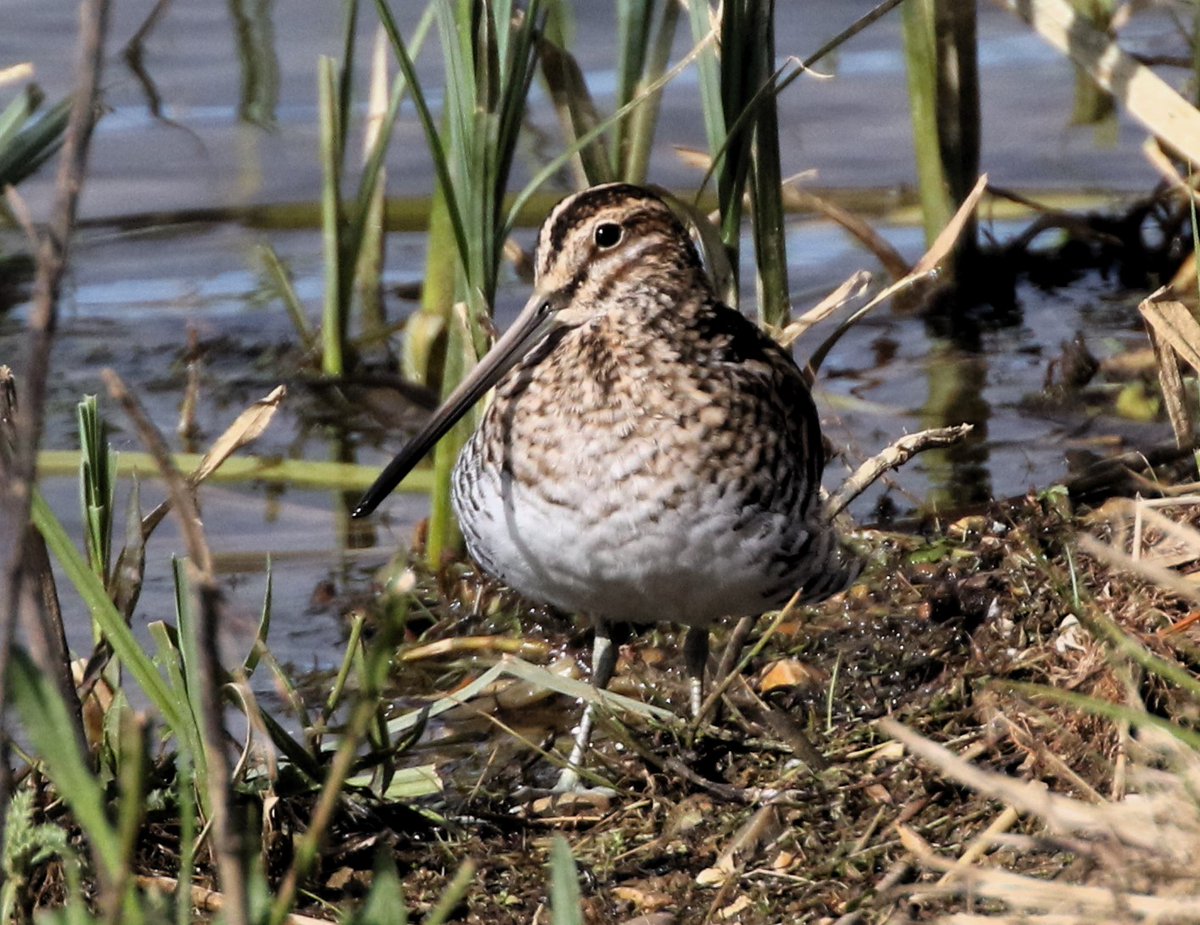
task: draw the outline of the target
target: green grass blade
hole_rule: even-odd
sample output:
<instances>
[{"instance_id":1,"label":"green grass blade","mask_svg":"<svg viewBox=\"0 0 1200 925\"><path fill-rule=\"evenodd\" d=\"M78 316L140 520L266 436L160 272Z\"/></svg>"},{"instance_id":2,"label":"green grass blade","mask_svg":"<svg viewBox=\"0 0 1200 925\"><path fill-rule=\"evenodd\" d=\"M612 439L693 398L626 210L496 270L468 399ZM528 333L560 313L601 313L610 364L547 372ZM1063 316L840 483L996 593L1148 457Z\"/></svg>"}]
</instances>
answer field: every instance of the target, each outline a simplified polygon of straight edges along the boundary
<instances>
[{"instance_id":1,"label":"green grass blade","mask_svg":"<svg viewBox=\"0 0 1200 925\"><path fill-rule=\"evenodd\" d=\"M98 860L104 867L105 879L111 884L119 879L124 863L119 834L109 821L105 809L106 801L99 783L71 731L74 727L67 708L49 676L39 671L22 648L14 647L9 666L12 701L27 735L43 765L44 772L54 785L58 794L70 807L74 818L86 834Z\"/></svg>"},{"instance_id":2,"label":"green grass blade","mask_svg":"<svg viewBox=\"0 0 1200 925\"><path fill-rule=\"evenodd\" d=\"M320 460L285 460L248 456L236 456L228 459L206 480L216 483L232 483L250 481L289 485L294 488L317 489L366 490L378 476L378 466ZM77 470L80 457L78 451L45 450L38 454L38 471L42 478L73 475ZM148 453L121 453L117 461L117 474L120 478L157 476L157 466ZM427 492L432 484L432 475L429 469L419 469L408 475L398 490L408 492ZM176 453L172 455L173 462L182 471L193 471L204 458L199 454Z\"/></svg>"},{"instance_id":3,"label":"green grass blade","mask_svg":"<svg viewBox=\"0 0 1200 925\"><path fill-rule=\"evenodd\" d=\"M110 574L112 529L114 520L116 455L109 445L107 427L99 412L95 396L86 396L77 406L77 420L81 448L79 478L82 520L84 527L85 548L90 566L107 588Z\"/></svg>"},{"instance_id":4,"label":"green grass blade","mask_svg":"<svg viewBox=\"0 0 1200 925\"><path fill-rule=\"evenodd\" d=\"M345 921L345 925L408 925L408 911L394 863L388 851L380 850L376 856L373 875L369 892L361 908L351 913Z\"/></svg>"},{"instance_id":5,"label":"green grass blade","mask_svg":"<svg viewBox=\"0 0 1200 925\"><path fill-rule=\"evenodd\" d=\"M39 492L34 493L31 511L32 520L89 611L93 622L101 631L134 679L173 731L182 738L186 736L189 724L176 706L169 688L113 604L96 575L92 572Z\"/></svg>"},{"instance_id":6,"label":"green grass blade","mask_svg":"<svg viewBox=\"0 0 1200 925\"><path fill-rule=\"evenodd\" d=\"M642 104L632 112L626 121L628 128L619 176L630 182L643 183L646 177L661 105L662 91L658 90L649 94ZM642 77L638 83L634 97L643 92L643 88L658 81L666 71L674 41L681 9L677 3L668 2L663 4Z\"/></svg>"},{"instance_id":7,"label":"green grass blade","mask_svg":"<svg viewBox=\"0 0 1200 925\"><path fill-rule=\"evenodd\" d=\"M175 706L180 714L188 718L189 724L186 735L180 735L179 753L189 756L193 764L194 772L202 785L199 792L203 805L207 811L207 787L203 785L207 776L206 755L202 747L201 730L188 694L188 685L184 672L184 663L177 630L162 621L154 621L149 624L148 630L158 652L158 661L167 674Z\"/></svg>"},{"instance_id":8,"label":"green grass blade","mask_svg":"<svg viewBox=\"0 0 1200 925\"><path fill-rule=\"evenodd\" d=\"M192 610L189 584L182 559L173 556L171 560L174 598L178 635L177 641L181 658L183 691L186 698L188 709L198 730L203 730L203 714L199 691L200 654L197 649L197 635L194 615Z\"/></svg>"},{"instance_id":9,"label":"green grass blade","mask_svg":"<svg viewBox=\"0 0 1200 925\"><path fill-rule=\"evenodd\" d=\"M1095 716L1099 716L1115 722L1124 722L1135 728L1150 727L1167 734L1194 750L1200 751L1200 733L1148 712L1143 708L1126 705L1071 691L1040 685L1022 682L1015 682L1001 685L1005 688L1032 698L1056 702Z\"/></svg>"},{"instance_id":10,"label":"green grass blade","mask_svg":"<svg viewBox=\"0 0 1200 925\"><path fill-rule=\"evenodd\" d=\"M637 86L644 72L654 4L652 0L617 0L616 7L617 29L617 85L616 102L618 106L627 102L635 96ZM613 124L611 135L611 171L614 176L627 177L625 169L628 160L629 126L627 119ZM670 7L675 7L675 3L666 3Z\"/></svg>"},{"instance_id":11,"label":"green grass blade","mask_svg":"<svg viewBox=\"0 0 1200 925\"><path fill-rule=\"evenodd\" d=\"M715 35L710 30L685 56L660 78L648 85L638 97L615 110L612 114L579 138L562 153L545 164L511 200L503 228L503 235L510 235L527 204L542 186L558 173L579 150L608 129L612 125L642 104L653 94L659 91L684 70L714 41Z\"/></svg>"},{"instance_id":12,"label":"green grass blade","mask_svg":"<svg viewBox=\"0 0 1200 925\"><path fill-rule=\"evenodd\" d=\"M353 108L353 81L357 36L358 0L344 0L346 16L343 32L343 45L337 77L337 93L336 154L338 163L344 165L347 142L347 131L350 114Z\"/></svg>"},{"instance_id":13,"label":"green grass blade","mask_svg":"<svg viewBox=\"0 0 1200 925\"><path fill-rule=\"evenodd\" d=\"M578 872L569 845L561 835L556 835L551 848L550 865L550 887L551 925L583 925L582 900L578 877Z\"/></svg>"},{"instance_id":14,"label":"green grass blade","mask_svg":"<svg viewBox=\"0 0 1200 925\"><path fill-rule=\"evenodd\" d=\"M0 151L14 138L21 128L32 116L43 100L44 96L35 84L28 84L0 113Z\"/></svg>"},{"instance_id":15,"label":"green grass blade","mask_svg":"<svg viewBox=\"0 0 1200 925\"><path fill-rule=\"evenodd\" d=\"M955 209L949 194L949 183L943 163L939 137L937 79L937 43L934 32L934 0L910 0L903 4L902 15L905 54L914 144L917 164L918 190L922 208L923 225L927 244L931 244L953 216Z\"/></svg>"},{"instance_id":16,"label":"green grass blade","mask_svg":"<svg viewBox=\"0 0 1200 925\"><path fill-rule=\"evenodd\" d=\"M269 713L261 712L260 716L273 744L288 761L315 784L321 782L323 769L306 749Z\"/></svg>"},{"instance_id":17,"label":"green grass blade","mask_svg":"<svg viewBox=\"0 0 1200 925\"><path fill-rule=\"evenodd\" d=\"M399 65L407 81L417 113L423 129L439 183L445 189L446 205L449 213L459 255L464 261L468 251L467 234L451 181L445 149L442 144L410 56L385 0L376 0L376 9L398 59Z\"/></svg>"},{"instance_id":18,"label":"green grass blade","mask_svg":"<svg viewBox=\"0 0 1200 925\"><path fill-rule=\"evenodd\" d=\"M343 275L349 268L343 266L342 255L341 171L343 163L339 146L343 113L337 111L337 78L334 60L322 56L318 66L319 145L322 176L322 245L325 276L322 331L322 370L325 375L336 377L343 375L345 370L345 353L346 309L342 299L344 287Z\"/></svg>"},{"instance_id":19,"label":"green grass blade","mask_svg":"<svg viewBox=\"0 0 1200 925\"><path fill-rule=\"evenodd\" d=\"M146 809L147 768L150 762L147 754L145 731L126 706L122 712L118 737L120 756L117 765L119 794L116 800L117 832L122 858L127 859L122 865L119 884L124 896L122 922L137 925L144 920L140 904L131 889L133 877L132 860L135 856Z\"/></svg>"},{"instance_id":20,"label":"green grass blade","mask_svg":"<svg viewBox=\"0 0 1200 925\"><path fill-rule=\"evenodd\" d=\"M40 118L24 127L0 149L0 187L17 184L35 171L58 150L62 143L70 110L70 98L55 105Z\"/></svg>"},{"instance_id":21,"label":"green grass blade","mask_svg":"<svg viewBox=\"0 0 1200 925\"><path fill-rule=\"evenodd\" d=\"M726 119L722 100L720 63L716 46L710 43L699 56L697 62L697 73L699 78L703 119L710 153L723 150L726 140ZM688 11L694 41L698 46L705 37L712 34L711 9L707 0L689 0Z\"/></svg>"},{"instance_id":22,"label":"green grass blade","mask_svg":"<svg viewBox=\"0 0 1200 925\"><path fill-rule=\"evenodd\" d=\"M1125 657L1146 671L1165 682L1175 685L1196 703L1200 705L1200 681L1186 668L1158 656L1141 642L1127 633L1106 613L1095 607L1087 610L1079 609L1077 615L1081 622L1090 632L1106 641L1116 653Z\"/></svg>"},{"instance_id":23,"label":"green grass blade","mask_svg":"<svg viewBox=\"0 0 1200 925\"><path fill-rule=\"evenodd\" d=\"M359 650L366 619L365 614L358 614L352 621L343 659L325 704L323 722L328 722L340 705L354 660L355 655Z\"/></svg>"},{"instance_id":24,"label":"green grass blade","mask_svg":"<svg viewBox=\"0 0 1200 925\"><path fill-rule=\"evenodd\" d=\"M475 879L476 865L472 859L463 861L452 880L446 887L427 917L422 920L422 925L445 925Z\"/></svg>"},{"instance_id":25,"label":"green grass blade","mask_svg":"<svg viewBox=\"0 0 1200 925\"><path fill-rule=\"evenodd\" d=\"M359 252L372 199L376 196L386 161L387 152L399 107L409 88L408 78L402 70L393 80L387 111L383 118L380 130L370 151L360 178L355 198L356 208L347 235L347 251L353 255ZM433 22L433 8L429 7L422 16L414 30L411 45L413 54L419 54Z\"/></svg>"},{"instance_id":26,"label":"green grass blade","mask_svg":"<svg viewBox=\"0 0 1200 925\"><path fill-rule=\"evenodd\" d=\"M282 301L295 330L306 351L314 351L319 345L319 339L309 324L302 304L295 290L290 274L283 265L274 248L268 245L259 245L256 251L274 293Z\"/></svg>"},{"instance_id":27,"label":"green grass blade","mask_svg":"<svg viewBox=\"0 0 1200 925\"><path fill-rule=\"evenodd\" d=\"M430 494L431 506L426 549L427 560L435 567L440 567L443 554L457 547L461 539L451 506L450 493L453 467L475 424L477 413L473 411L464 415L437 445L433 455L433 483ZM472 344L469 320L459 311L452 313L447 336L447 346L442 393L446 395L474 364L477 355Z\"/></svg>"},{"instance_id":28,"label":"green grass blade","mask_svg":"<svg viewBox=\"0 0 1200 925\"><path fill-rule=\"evenodd\" d=\"M757 304L760 321L780 329L790 321L790 306L780 158L776 93L763 93L755 115L751 181L752 219L758 290ZM766 14L759 21L761 30L756 47L760 48L754 71L762 80L760 86L755 88L751 99L759 98L760 87L771 87L773 82L772 68L775 48L773 0L768 0Z\"/></svg>"},{"instance_id":29,"label":"green grass blade","mask_svg":"<svg viewBox=\"0 0 1200 925\"><path fill-rule=\"evenodd\" d=\"M196 780L189 753L181 752L176 757L176 793L179 805L180 849L180 859L177 879L178 885L174 894L175 908L175 925L192 925L192 914L191 885L194 879L196 860L195 852L197 832L197 817L195 795Z\"/></svg>"},{"instance_id":30,"label":"green grass blade","mask_svg":"<svg viewBox=\"0 0 1200 925\"><path fill-rule=\"evenodd\" d=\"M454 257L455 237L443 190L439 182L433 193L427 232L427 245L420 308L406 323L402 347L401 369L405 377L440 392L441 388L447 325L453 309L457 261Z\"/></svg>"},{"instance_id":31,"label":"green grass blade","mask_svg":"<svg viewBox=\"0 0 1200 925\"><path fill-rule=\"evenodd\" d=\"M252 676L259 662L261 652L266 649L271 622L273 591L273 584L272 561L269 554L266 563L266 580L263 603L260 613L260 618L254 641L249 652L243 662L242 673L246 679Z\"/></svg>"},{"instance_id":32,"label":"green grass blade","mask_svg":"<svg viewBox=\"0 0 1200 925\"><path fill-rule=\"evenodd\" d=\"M572 144L600 124L600 117L586 84L582 70L573 56L566 50L546 36L539 41L539 56L543 77L558 115L564 136ZM620 175L612 164L619 159L615 152L610 156L604 145L602 135L596 134L590 142L577 149L578 163L576 171L582 183L597 184L614 180ZM612 126L615 132L625 123L619 121Z\"/></svg>"}]
</instances>

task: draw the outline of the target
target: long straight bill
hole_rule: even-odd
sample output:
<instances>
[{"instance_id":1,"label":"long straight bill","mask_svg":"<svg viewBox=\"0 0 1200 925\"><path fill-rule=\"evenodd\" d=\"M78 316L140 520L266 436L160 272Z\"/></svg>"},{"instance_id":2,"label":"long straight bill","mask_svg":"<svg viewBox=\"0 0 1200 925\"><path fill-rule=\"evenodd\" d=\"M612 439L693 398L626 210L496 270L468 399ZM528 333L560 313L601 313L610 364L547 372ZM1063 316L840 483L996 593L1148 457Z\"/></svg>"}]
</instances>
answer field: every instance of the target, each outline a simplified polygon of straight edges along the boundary
<instances>
[{"instance_id":1,"label":"long straight bill","mask_svg":"<svg viewBox=\"0 0 1200 925\"><path fill-rule=\"evenodd\" d=\"M367 516L386 498L425 455L476 402L537 343L549 327L554 315L550 301L545 295L535 292L513 324L448 398L431 416L425 425L394 458L360 500L351 516L355 518Z\"/></svg>"}]
</instances>

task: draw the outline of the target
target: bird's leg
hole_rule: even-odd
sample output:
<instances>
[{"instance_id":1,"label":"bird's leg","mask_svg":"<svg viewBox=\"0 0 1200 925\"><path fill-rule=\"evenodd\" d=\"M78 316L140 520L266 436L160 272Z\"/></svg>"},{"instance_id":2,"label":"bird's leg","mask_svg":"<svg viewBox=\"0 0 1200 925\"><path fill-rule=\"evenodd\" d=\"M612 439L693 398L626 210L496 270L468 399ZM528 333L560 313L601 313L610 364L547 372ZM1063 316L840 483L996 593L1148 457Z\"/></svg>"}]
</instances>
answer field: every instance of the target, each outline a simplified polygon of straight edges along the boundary
<instances>
[{"instance_id":1,"label":"bird's leg","mask_svg":"<svg viewBox=\"0 0 1200 925\"><path fill-rule=\"evenodd\" d=\"M689 627L686 634L684 644L685 667L689 683L690 707L692 719L698 719L703 701L704 677L709 650L709 630L705 627Z\"/></svg>"},{"instance_id":2,"label":"bird's leg","mask_svg":"<svg viewBox=\"0 0 1200 925\"><path fill-rule=\"evenodd\" d=\"M757 622L758 616L745 616L740 618L730 634L724 651L718 665L717 672L714 678L714 684L724 681L725 677L732 672L739 660L745 647L746 641Z\"/></svg>"},{"instance_id":3,"label":"bird's leg","mask_svg":"<svg viewBox=\"0 0 1200 925\"><path fill-rule=\"evenodd\" d=\"M589 744L594 721L595 701L589 701L586 705L578 727L567 765L563 770L553 790L557 793L569 793L579 790L580 769ZM614 673L617 651L613 644L608 625L596 620L592 665L592 684L599 692L606 688Z\"/></svg>"}]
</instances>

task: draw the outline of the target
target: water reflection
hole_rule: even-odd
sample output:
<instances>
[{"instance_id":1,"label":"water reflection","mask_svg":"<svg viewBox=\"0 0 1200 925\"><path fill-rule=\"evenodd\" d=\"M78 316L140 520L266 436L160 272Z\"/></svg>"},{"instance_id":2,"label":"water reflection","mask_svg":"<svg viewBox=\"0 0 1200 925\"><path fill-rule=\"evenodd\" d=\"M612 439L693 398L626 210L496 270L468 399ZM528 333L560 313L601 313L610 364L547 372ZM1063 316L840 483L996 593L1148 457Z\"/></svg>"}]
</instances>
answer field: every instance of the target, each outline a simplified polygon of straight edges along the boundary
<instances>
[{"instance_id":1,"label":"water reflection","mask_svg":"<svg viewBox=\"0 0 1200 925\"><path fill-rule=\"evenodd\" d=\"M229 0L229 11L233 26L236 53L241 69L241 76L237 114L238 120L266 129L276 128L280 89L280 70L276 47L276 38L272 18L272 0ZM168 117L162 94L146 62L146 50L149 39L168 13L171 0L157 0L150 12L135 31L122 50L122 57L141 89L146 103L146 108L154 120L193 132L184 125ZM173 67L174 63L168 61L166 67Z\"/></svg>"},{"instance_id":2,"label":"water reflection","mask_svg":"<svg viewBox=\"0 0 1200 925\"><path fill-rule=\"evenodd\" d=\"M238 115L240 120L264 128L274 128L276 124L276 111L279 100L280 69L275 46L275 33L271 16L272 0L229 0L229 7L234 26L238 59L241 65L241 79Z\"/></svg>"},{"instance_id":3,"label":"water reflection","mask_svg":"<svg viewBox=\"0 0 1200 925\"><path fill-rule=\"evenodd\" d=\"M975 428L967 438L946 448L926 451L920 459L931 484L926 502L934 511L990 501L993 491L987 438L991 409L984 395L988 376L988 361L984 355L963 350L957 343L947 340L933 340L928 361L928 398L920 413L922 426L927 428L942 427L964 423L972 424Z\"/></svg>"}]
</instances>

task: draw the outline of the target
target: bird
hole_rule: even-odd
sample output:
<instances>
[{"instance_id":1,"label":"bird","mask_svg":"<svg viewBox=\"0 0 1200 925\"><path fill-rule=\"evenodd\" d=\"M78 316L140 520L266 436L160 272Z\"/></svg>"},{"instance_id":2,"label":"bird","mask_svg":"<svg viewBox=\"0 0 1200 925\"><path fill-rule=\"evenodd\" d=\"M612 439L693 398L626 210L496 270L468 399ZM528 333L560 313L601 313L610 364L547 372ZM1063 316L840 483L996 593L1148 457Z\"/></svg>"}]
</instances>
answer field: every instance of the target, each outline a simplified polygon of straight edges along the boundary
<instances>
[{"instance_id":1,"label":"bird","mask_svg":"<svg viewBox=\"0 0 1200 925\"><path fill-rule=\"evenodd\" d=\"M451 500L470 556L487 572L525 597L589 617L593 625L592 684L605 690L615 670L614 623L674 623L687 627L683 649L693 717L699 714L712 623L723 617L748 617L779 608L796 594L801 602L817 602L849 586L862 563L822 512L821 483L825 453L819 417L804 375L790 354L744 315L720 301L685 225L662 197L647 188L620 182L594 186L569 196L552 209L537 233L534 292L511 326L388 465L352 513L357 518L369 515L448 430L494 386L494 394L453 467ZM577 789L594 719L594 703L588 703L576 728L573 746L555 791Z\"/></svg>"}]
</instances>

